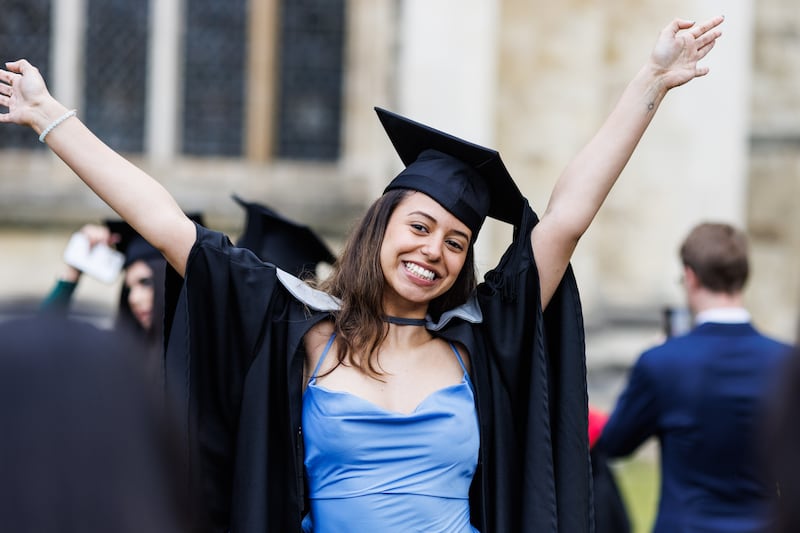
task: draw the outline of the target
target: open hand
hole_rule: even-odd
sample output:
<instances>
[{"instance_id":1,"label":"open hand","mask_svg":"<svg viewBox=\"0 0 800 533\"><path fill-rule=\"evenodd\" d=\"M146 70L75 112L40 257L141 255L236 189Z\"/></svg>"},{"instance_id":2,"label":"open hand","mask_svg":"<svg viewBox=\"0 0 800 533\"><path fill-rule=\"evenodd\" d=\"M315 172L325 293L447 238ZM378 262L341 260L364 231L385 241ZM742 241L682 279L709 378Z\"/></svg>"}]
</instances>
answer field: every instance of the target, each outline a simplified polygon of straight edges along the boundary
<instances>
[{"instance_id":1,"label":"open hand","mask_svg":"<svg viewBox=\"0 0 800 533\"><path fill-rule=\"evenodd\" d=\"M706 56L714 46L721 33L717 28L723 21L725 17L719 16L700 24L685 20L677 19L661 31L660 35L651 55L651 62L656 69L663 73L663 79L667 89L673 88L686 83L694 78L706 75L709 71L708 67L699 66L698 62Z\"/></svg>"},{"instance_id":2,"label":"open hand","mask_svg":"<svg viewBox=\"0 0 800 533\"><path fill-rule=\"evenodd\" d=\"M8 107L8 112L0 115L0 122L32 126L38 117L37 112L44 102L51 98L44 81L38 69L22 58L21 60L6 63L6 69L0 69L0 106Z\"/></svg>"},{"instance_id":3,"label":"open hand","mask_svg":"<svg viewBox=\"0 0 800 533\"><path fill-rule=\"evenodd\" d=\"M111 246L120 241L120 235L113 233L109 230L108 226L96 224L86 224L80 229L80 233L84 234L88 238L91 248L98 244L103 244Z\"/></svg>"}]
</instances>

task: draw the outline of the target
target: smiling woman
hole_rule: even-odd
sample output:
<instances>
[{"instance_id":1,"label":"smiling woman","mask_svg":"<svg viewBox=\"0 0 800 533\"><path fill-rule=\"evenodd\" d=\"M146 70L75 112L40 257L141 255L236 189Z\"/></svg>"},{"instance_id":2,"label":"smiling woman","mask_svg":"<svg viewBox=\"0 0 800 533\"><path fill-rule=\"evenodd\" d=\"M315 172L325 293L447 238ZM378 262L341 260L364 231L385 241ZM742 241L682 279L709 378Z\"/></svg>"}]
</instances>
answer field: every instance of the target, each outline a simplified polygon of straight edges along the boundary
<instances>
[{"instance_id":1,"label":"smiling woman","mask_svg":"<svg viewBox=\"0 0 800 533\"><path fill-rule=\"evenodd\" d=\"M579 300L569 263L572 254L668 91L708 72L697 63L715 46L722 16L700 24L677 19L663 29L648 61L631 81L606 122L562 174L539 221L495 152L378 108L380 120L406 167L388 186L354 230L329 279L313 287L234 245L223 235L192 223L160 183L102 144L75 116L65 120L47 134L47 144L102 198L165 256L183 278L166 356L167 388L179 403L186 443L191 449L194 481L204 489L197 506L215 529L242 532L301 531L555 532L584 533L592 530L584 346ZM10 108L0 121L26 124L39 134L67 110L50 95L38 71L23 59L0 71L0 104ZM474 242L487 215L514 226L514 240L497 267L478 286L473 261Z\"/></svg>"}]
</instances>

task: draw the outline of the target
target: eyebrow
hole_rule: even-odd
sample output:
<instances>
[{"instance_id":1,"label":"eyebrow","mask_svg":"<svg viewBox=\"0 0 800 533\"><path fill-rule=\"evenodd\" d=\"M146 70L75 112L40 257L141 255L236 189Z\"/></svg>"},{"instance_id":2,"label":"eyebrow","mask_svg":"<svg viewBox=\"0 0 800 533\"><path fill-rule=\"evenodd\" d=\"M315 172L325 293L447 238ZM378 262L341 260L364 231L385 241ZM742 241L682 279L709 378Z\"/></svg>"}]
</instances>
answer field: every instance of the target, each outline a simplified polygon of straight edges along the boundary
<instances>
[{"instance_id":1,"label":"eyebrow","mask_svg":"<svg viewBox=\"0 0 800 533\"><path fill-rule=\"evenodd\" d=\"M428 213L418 210L408 213L408 215L418 215L423 217L429 220L434 224L438 224L437 219ZM452 232L458 235L463 237L467 242L470 242L470 237L464 232L453 228Z\"/></svg>"}]
</instances>

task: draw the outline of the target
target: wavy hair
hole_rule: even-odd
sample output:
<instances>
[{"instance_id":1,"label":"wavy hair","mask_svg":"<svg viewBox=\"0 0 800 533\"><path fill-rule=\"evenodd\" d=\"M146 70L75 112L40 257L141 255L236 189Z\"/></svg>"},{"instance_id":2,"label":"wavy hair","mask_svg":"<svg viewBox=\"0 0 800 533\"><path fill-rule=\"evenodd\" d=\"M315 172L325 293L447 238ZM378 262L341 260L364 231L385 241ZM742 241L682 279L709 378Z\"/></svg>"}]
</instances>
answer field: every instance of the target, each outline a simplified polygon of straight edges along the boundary
<instances>
[{"instance_id":1,"label":"wavy hair","mask_svg":"<svg viewBox=\"0 0 800 533\"><path fill-rule=\"evenodd\" d=\"M388 326L384 321L383 297L385 289L385 279L380 262L380 252L388 222L396 207L407 197L416 191L405 189L390 190L375 201L351 233L341 255L329 277L319 284L319 288L340 299L342 304L336 316L335 327L338 358L340 364L349 357L351 361L356 361L354 355L367 354L357 360L357 364L366 374L376 378L382 374L378 360L379 347L388 333ZM469 244L464 264L454 284L447 292L433 300L429 305L428 314L436 321L443 311L465 303L477 284L474 260L473 242Z\"/></svg>"}]
</instances>

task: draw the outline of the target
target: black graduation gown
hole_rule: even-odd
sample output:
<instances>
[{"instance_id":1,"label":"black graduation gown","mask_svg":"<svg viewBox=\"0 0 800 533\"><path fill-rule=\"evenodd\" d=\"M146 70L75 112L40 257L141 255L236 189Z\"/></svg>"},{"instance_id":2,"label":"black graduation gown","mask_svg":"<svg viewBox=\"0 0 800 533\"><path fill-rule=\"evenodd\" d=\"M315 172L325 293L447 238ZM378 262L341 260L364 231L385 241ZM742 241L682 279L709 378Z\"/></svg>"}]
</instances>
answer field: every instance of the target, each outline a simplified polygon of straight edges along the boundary
<instances>
[{"instance_id":1,"label":"black graduation gown","mask_svg":"<svg viewBox=\"0 0 800 533\"><path fill-rule=\"evenodd\" d=\"M198 239L190 254L185 279L171 323L166 362L167 389L177 403L192 461L192 479L199 490L198 508L207 513L213 530L253 533L299 531L304 505L303 457L301 424L303 352L302 336L316 323L331 316L334 306L301 303L303 289L282 284L278 271L247 250L233 247L225 236L198 226ZM588 447L585 354L580 304L572 272L568 271L546 313L541 312L538 281L528 235L537 219L526 203L523 221L499 266L487 275L476 294L482 321L456 314L428 328L443 338L463 343L470 353L481 436L479 463L470 494L472 522L482 533L527 532L591 532L591 485Z\"/></svg>"},{"instance_id":2,"label":"black graduation gown","mask_svg":"<svg viewBox=\"0 0 800 533\"><path fill-rule=\"evenodd\" d=\"M614 473L609 465L607 456L595 448L590 453L593 479L594 512L596 533L630 533L631 529L630 521L625 503L616 481Z\"/></svg>"}]
</instances>

